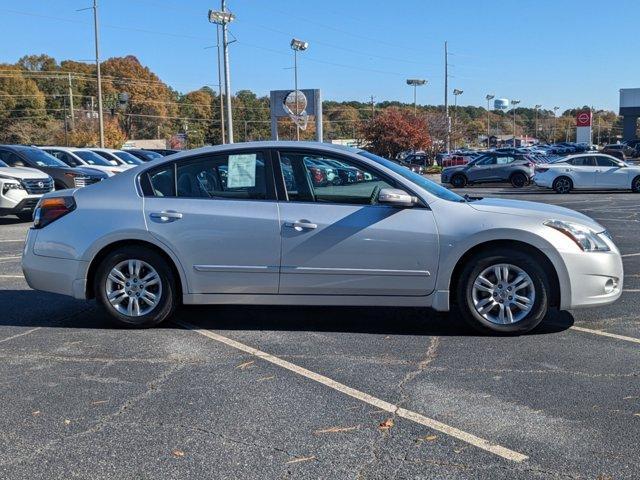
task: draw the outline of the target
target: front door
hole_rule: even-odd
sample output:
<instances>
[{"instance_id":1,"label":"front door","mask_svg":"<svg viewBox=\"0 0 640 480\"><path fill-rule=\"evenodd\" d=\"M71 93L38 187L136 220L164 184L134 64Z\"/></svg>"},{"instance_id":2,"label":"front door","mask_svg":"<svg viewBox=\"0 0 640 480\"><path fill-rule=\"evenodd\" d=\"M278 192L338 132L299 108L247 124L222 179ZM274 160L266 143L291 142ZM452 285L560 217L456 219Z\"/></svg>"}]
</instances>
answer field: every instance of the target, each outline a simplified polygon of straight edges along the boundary
<instances>
[{"instance_id":1,"label":"front door","mask_svg":"<svg viewBox=\"0 0 640 480\"><path fill-rule=\"evenodd\" d=\"M629 178L628 169L624 167L622 163L605 156L598 155L596 158L596 171L595 176L596 188L631 189L631 179Z\"/></svg>"},{"instance_id":2,"label":"front door","mask_svg":"<svg viewBox=\"0 0 640 480\"><path fill-rule=\"evenodd\" d=\"M470 182L478 182L476 183L487 182L498 180L495 171L497 167L497 159L493 156L489 156L469 166L466 173Z\"/></svg>"},{"instance_id":3,"label":"front door","mask_svg":"<svg viewBox=\"0 0 640 480\"><path fill-rule=\"evenodd\" d=\"M229 153L207 154L162 165L148 174L152 194L145 196L144 211L148 230L177 255L187 275L189 293L203 294L240 293L277 294L280 256L280 228L270 165L264 152L241 150Z\"/></svg>"},{"instance_id":4,"label":"front door","mask_svg":"<svg viewBox=\"0 0 640 480\"><path fill-rule=\"evenodd\" d=\"M435 285L438 261L438 235L432 212L424 205L411 208L399 208L377 204L377 194L381 188L403 188L372 169L348 158L331 158L362 173L339 185L314 183L309 160L319 157L311 153L280 151L280 163L288 200L280 203L282 250L280 294L333 295L392 295L419 296L431 293Z\"/></svg>"}]
</instances>

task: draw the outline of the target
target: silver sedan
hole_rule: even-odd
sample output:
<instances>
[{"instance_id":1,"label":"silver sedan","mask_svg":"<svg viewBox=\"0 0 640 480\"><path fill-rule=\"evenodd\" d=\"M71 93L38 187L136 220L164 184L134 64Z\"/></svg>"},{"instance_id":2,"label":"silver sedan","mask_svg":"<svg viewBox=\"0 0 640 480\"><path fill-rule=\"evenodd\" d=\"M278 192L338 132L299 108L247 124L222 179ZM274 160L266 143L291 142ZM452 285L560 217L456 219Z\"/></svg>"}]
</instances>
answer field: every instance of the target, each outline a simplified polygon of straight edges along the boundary
<instances>
[{"instance_id":1,"label":"silver sedan","mask_svg":"<svg viewBox=\"0 0 640 480\"><path fill-rule=\"evenodd\" d=\"M88 188L54 192L41 199L23 251L23 270L31 288L87 299L96 298L120 325L150 327L170 318L179 304L254 304L420 306L446 312L454 308L472 325L484 331L519 333L536 328L551 308L568 309L613 303L622 292L623 270L620 253L603 227L588 217L569 209L530 202L462 197L397 164L362 150L306 142L260 142L204 148L181 153L125 172ZM326 163L333 160L352 173L349 181L335 182L329 180Z\"/></svg>"}]
</instances>

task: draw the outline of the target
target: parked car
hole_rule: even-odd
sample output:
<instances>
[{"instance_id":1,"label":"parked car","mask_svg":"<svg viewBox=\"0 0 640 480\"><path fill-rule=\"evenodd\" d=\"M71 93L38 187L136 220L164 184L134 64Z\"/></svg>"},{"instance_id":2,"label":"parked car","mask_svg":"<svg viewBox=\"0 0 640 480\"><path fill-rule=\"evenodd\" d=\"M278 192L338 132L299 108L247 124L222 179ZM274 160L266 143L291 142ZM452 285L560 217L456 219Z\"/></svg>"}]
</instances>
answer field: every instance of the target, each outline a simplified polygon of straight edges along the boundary
<instances>
[{"instance_id":1,"label":"parked car","mask_svg":"<svg viewBox=\"0 0 640 480\"><path fill-rule=\"evenodd\" d=\"M109 161L113 166L122 166L128 168L132 168L141 165L145 162L131 154L121 150L102 148L92 148L91 150Z\"/></svg>"},{"instance_id":2,"label":"parked car","mask_svg":"<svg viewBox=\"0 0 640 480\"><path fill-rule=\"evenodd\" d=\"M610 155L615 157L623 161L630 157L632 158L635 157L636 153L635 149L625 144L611 144L603 146L602 153Z\"/></svg>"},{"instance_id":3,"label":"parked car","mask_svg":"<svg viewBox=\"0 0 640 480\"><path fill-rule=\"evenodd\" d=\"M566 194L573 190L604 189L615 189L630 190L640 194L640 167L631 166L624 162L612 156L599 153L585 153L566 157L556 162L537 166L533 180L536 185L545 188L552 188L558 193Z\"/></svg>"},{"instance_id":4,"label":"parked car","mask_svg":"<svg viewBox=\"0 0 640 480\"><path fill-rule=\"evenodd\" d=\"M270 142L225 145L191 151L129 170L91 188L47 194L39 204L23 251L22 266L27 282L32 288L85 299L94 297L121 326L150 327L170 318L179 304L288 304L299 305L422 306L445 312L454 306L469 323L484 331L519 334L537 327L551 308L569 309L610 304L621 296L624 274L620 253L604 228L589 217L565 208L521 201L465 198L397 164L362 150L308 142ZM331 158L371 175L373 181L321 186L312 184L309 158ZM291 168L294 182L289 186L280 171ZM217 174L224 165L229 179L224 186Z\"/></svg>"},{"instance_id":5,"label":"parked car","mask_svg":"<svg viewBox=\"0 0 640 480\"><path fill-rule=\"evenodd\" d=\"M17 216L20 220L27 221L32 220L33 212L37 203L43 194L53 191L54 187L53 179L39 170L21 167L10 167L0 159L0 216L13 215Z\"/></svg>"},{"instance_id":6,"label":"parked car","mask_svg":"<svg viewBox=\"0 0 640 480\"><path fill-rule=\"evenodd\" d=\"M149 151L157 153L163 156L173 155L173 154L181 152L179 151L181 150L169 149L144 149L145 151Z\"/></svg>"},{"instance_id":7,"label":"parked car","mask_svg":"<svg viewBox=\"0 0 640 480\"><path fill-rule=\"evenodd\" d=\"M78 188L99 182L109 176L107 174L91 168L83 167L71 168L63 162L36 147L17 145L0 145L0 160L2 160L11 167L27 167L36 169L41 171L53 178L56 190L71 188Z\"/></svg>"},{"instance_id":8,"label":"parked car","mask_svg":"<svg viewBox=\"0 0 640 480\"><path fill-rule=\"evenodd\" d=\"M107 160L89 149L85 149L66 147L44 146L46 147L38 147L42 150L60 160L70 167L86 167L103 172L110 176L120 173L126 169L119 166L114 166Z\"/></svg>"},{"instance_id":9,"label":"parked car","mask_svg":"<svg viewBox=\"0 0 640 480\"><path fill-rule=\"evenodd\" d=\"M413 172L421 175L425 173L426 169L422 165L409 163L404 160L398 160L395 160L396 163L412 171Z\"/></svg>"},{"instance_id":10,"label":"parked car","mask_svg":"<svg viewBox=\"0 0 640 480\"><path fill-rule=\"evenodd\" d=\"M423 172L429 166L433 165L433 160L429 158L427 154L423 153L415 153L406 156L403 160L406 164L422 167Z\"/></svg>"},{"instance_id":11,"label":"parked car","mask_svg":"<svg viewBox=\"0 0 640 480\"><path fill-rule=\"evenodd\" d=\"M509 182L514 188L521 188L529 183L534 174L534 164L527 156L499 153L488 153L465 165L444 168L441 173L441 183L450 184L456 188L461 188L469 184L504 182Z\"/></svg>"},{"instance_id":12,"label":"parked car","mask_svg":"<svg viewBox=\"0 0 640 480\"><path fill-rule=\"evenodd\" d=\"M131 154L141 160L145 162L151 161L163 158L163 155L154 151L147 150L141 149L127 149L126 152Z\"/></svg>"}]
</instances>

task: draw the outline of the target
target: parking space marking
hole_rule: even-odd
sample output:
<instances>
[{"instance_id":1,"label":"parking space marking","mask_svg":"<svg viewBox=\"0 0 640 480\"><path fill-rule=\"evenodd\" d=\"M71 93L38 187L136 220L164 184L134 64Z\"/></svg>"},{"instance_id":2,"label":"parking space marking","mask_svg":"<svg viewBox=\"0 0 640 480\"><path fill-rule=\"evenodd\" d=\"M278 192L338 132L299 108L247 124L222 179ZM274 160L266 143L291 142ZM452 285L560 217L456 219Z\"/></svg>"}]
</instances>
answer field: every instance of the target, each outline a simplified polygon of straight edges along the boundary
<instances>
[{"instance_id":1,"label":"parking space marking","mask_svg":"<svg viewBox=\"0 0 640 480\"><path fill-rule=\"evenodd\" d=\"M24 275L6 275L2 274L1 276L0 274L0 278L24 278Z\"/></svg>"},{"instance_id":2,"label":"parking space marking","mask_svg":"<svg viewBox=\"0 0 640 480\"><path fill-rule=\"evenodd\" d=\"M623 289L623 292L630 293L636 293L640 292L640 289Z\"/></svg>"},{"instance_id":3,"label":"parking space marking","mask_svg":"<svg viewBox=\"0 0 640 480\"><path fill-rule=\"evenodd\" d=\"M632 254L625 254L621 255L623 258L632 257L640 256L640 253L634 253Z\"/></svg>"},{"instance_id":4,"label":"parking space marking","mask_svg":"<svg viewBox=\"0 0 640 480\"><path fill-rule=\"evenodd\" d=\"M435 430L510 461L521 462L530 457L502 446L492 443L487 440L399 406L370 395L338 382L334 380L252 347L218 334L206 329L202 329L183 321L175 321L178 325L229 346L291 371L328 387L332 389L385 411Z\"/></svg>"},{"instance_id":5,"label":"parking space marking","mask_svg":"<svg viewBox=\"0 0 640 480\"><path fill-rule=\"evenodd\" d=\"M27 335L42 328L43 327L36 327L24 332L8 337L1 340L0 339L0 343L3 343L9 341L13 339Z\"/></svg>"},{"instance_id":6,"label":"parking space marking","mask_svg":"<svg viewBox=\"0 0 640 480\"><path fill-rule=\"evenodd\" d=\"M14 256L0 257L0 261L11 260L17 259L22 257L20 256L22 255L16 255L18 256Z\"/></svg>"},{"instance_id":7,"label":"parking space marking","mask_svg":"<svg viewBox=\"0 0 640 480\"><path fill-rule=\"evenodd\" d=\"M23 242L26 240L22 239L0 239L0 243L16 243Z\"/></svg>"},{"instance_id":8,"label":"parking space marking","mask_svg":"<svg viewBox=\"0 0 640 480\"><path fill-rule=\"evenodd\" d=\"M568 329L574 330L585 333L593 334L625 341L630 342L636 343L640 344L640 338L631 337L607 332L600 330L589 329L587 328L575 326L572 326Z\"/></svg>"}]
</instances>

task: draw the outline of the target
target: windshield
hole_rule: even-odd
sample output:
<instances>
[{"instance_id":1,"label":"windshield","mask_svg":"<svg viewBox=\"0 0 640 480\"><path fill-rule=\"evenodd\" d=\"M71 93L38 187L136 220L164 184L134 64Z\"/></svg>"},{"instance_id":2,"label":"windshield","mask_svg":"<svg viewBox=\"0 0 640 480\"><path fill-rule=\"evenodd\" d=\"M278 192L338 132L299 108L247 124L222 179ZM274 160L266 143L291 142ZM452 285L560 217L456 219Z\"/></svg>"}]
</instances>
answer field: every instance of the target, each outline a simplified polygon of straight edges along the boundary
<instances>
[{"instance_id":1,"label":"windshield","mask_svg":"<svg viewBox=\"0 0 640 480\"><path fill-rule=\"evenodd\" d=\"M466 200L459 195L449 190L394 162L366 151L362 150L357 153L384 166L437 197L446 200L456 202L465 202Z\"/></svg>"},{"instance_id":2,"label":"windshield","mask_svg":"<svg viewBox=\"0 0 640 480\"><path fill-rule=\"evenodd\" d=\"M29 160L35 164L40 167L60 167L69 168L65 163L51 155L39 149L35 148L24 147L20 149L26 156Z\"/></svg>"},{"instance_id":3,"label":"windshield","mask_svg":"<svg viewBox=\"0 0 640 480\"><path fill-rule=\"evenodd\" d=\"M140 165L144 162L131 154L127 152L121 151L114 151L113 153L119 158L126 163L130 165Z\"/></svg>"},{"instance_id":4,"label":"windshield","mask_svg":"<svg viewBox=\"0 0 640 480\"><path fill-rule=\"evenodd\" d=\"M154 160L159 158L163 158L164 157L160 154L156 152L144 150L138 150L138 153L144 156L148 161Z\"/></svg>"},{"instance_id":5,"label":"windshield","mask_svg":"<svg viewBox=\"0 0 640 480\"><path fill-rule=\"evenodd\" d=\"M8 164L7 164L1 160L0 161L0 167L8 167Z\"/></svg>"},{"instance_id":6,"label":"windshield","mask_svg":"<svg viewBox=\"0 0 640 480\"><path fill-rule=\"evenodd\" d=\"M77 156L81 158L85 163L89 165L102 166L110 166L108 167L114 166L110 162L99 155L91 151L87 150L76 150L72 152Z\"/></svg>"}]
</instances>

